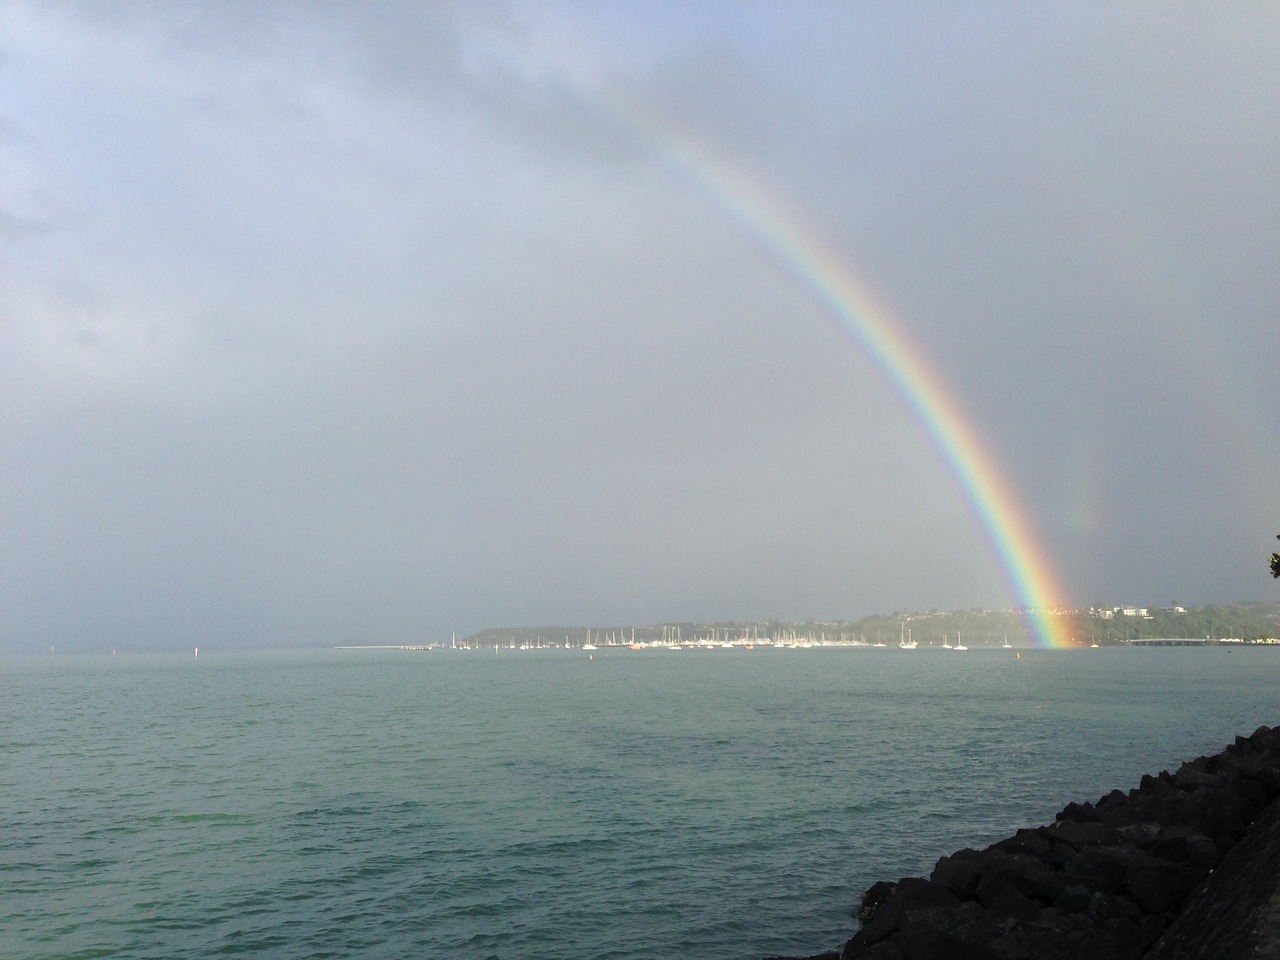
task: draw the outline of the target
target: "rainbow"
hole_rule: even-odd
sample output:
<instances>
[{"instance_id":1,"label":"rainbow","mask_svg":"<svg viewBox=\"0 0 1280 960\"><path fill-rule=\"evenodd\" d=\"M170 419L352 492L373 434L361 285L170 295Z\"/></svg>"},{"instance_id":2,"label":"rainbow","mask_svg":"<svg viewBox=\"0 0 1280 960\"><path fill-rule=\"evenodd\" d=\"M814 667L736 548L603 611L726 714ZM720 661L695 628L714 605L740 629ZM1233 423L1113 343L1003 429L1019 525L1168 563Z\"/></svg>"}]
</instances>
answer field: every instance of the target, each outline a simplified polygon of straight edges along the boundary
<instances>
[{"instance_id":1,"label":"rainbow","mask_svg":"<svg viewBox=\"0 0 1280 960\"><path fill-rule=\"evenodd\" d=\"M1022 613L1031 642L1042 647L1072 646L1060 612L1066 605L1054 570L1019 501L969 418L947 387L943 378L910 342L901 323L887 307L876 299L823 238L762 186L663 120L581 77L572 77L561 67L550 70L556 83L578 101L599 113L614 129L654 150L671 171L704 195L762 250L763 254L796 281L853 339L914 417L956 481L997 563L1008 590Z\"/></svg>"},{"instance_id":2,"label":"rainbow","mask_svg":"<svg viewBox=\"0 0 1280 960\"><path fill-rule=\"evenodd\" d=\"M835 251L814 231L759 185L708 152L668 136L662 140L665 158L706 193L767 255L808 292L851 337L906 406L949 469L979 525L1010 592L1022 610L1030 638L1037 646L1060 647L1073 645L1058 614L1065 606L1056 574L1018 500L970 419L947 387L945 381L902 332L903 324L859 282Z\"/></svg>"}]
</instances>

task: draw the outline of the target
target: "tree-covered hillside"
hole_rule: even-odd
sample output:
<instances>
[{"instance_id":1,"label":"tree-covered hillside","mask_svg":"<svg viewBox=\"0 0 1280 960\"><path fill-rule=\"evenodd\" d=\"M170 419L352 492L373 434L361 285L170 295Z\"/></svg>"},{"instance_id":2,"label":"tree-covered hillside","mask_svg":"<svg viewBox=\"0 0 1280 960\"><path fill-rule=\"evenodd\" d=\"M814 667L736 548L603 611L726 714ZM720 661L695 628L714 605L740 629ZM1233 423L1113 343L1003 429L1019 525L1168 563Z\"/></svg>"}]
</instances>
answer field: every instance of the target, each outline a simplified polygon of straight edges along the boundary
<instances>
[{"instance_id":1,"label":"tree-covered hillside","mask_svg":"<svg viewBox=\"0 0 1280 960\"><path fill-rule=\"evenodd\" d=\"M888 615L872 615L856 621L766 621L701 623L687 622L626 626L526 627L492 628L459 641L471 646L491 647L612 645L670 643L858 643L894 645L908 636L922 647L960 640L967 646L1029 645L1026 618L1016 611L975 609L963 610L897 611ZM1280 636L1280 605L1255 603L1166 609L1148 608L1145 615L1125 615L1123 609L1062 612L1063 632L1081 646L1117 644L1144 638L1238 639L1248 641Z\"/></svg>"}]
</instances>

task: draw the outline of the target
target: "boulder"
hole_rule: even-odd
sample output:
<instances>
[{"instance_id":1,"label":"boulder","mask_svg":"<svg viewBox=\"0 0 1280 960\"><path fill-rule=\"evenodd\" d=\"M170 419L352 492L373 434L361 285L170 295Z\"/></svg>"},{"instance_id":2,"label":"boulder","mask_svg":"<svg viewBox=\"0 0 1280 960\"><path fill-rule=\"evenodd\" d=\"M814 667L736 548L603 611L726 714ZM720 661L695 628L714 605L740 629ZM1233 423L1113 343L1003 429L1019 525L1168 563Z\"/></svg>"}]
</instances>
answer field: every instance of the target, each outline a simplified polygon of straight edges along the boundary
<instances>
[{"instance_id":1,"label":"boulder","mask_svg":"<svg viewBox=\"0 0 1280 960\"><path fill-rule=\"evenodd\" d=\"M966 960L1183 960L1211 956L1218 960L1280 960L1280 734L1265 725L1214 755L1199 757L1170 772L1142 778L1139 787L1126 793L1115 789L1094 803L1069 803L1048 826L1025 829L982 850L964 849L939 859L929 877L873 885L862 898L863 927L845 945L840 960Z\"/></svg>"}]
</instances>

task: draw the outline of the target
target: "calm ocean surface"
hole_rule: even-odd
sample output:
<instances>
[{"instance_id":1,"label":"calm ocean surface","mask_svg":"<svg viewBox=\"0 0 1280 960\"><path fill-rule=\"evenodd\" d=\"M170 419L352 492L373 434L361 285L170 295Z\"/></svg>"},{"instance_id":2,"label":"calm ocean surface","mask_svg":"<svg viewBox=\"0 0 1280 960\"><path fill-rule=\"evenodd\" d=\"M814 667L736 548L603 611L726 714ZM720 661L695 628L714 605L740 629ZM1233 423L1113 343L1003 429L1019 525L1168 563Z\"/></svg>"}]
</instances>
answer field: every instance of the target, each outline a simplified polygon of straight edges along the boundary
<instances>
[{"instance_id":1,"label":"calm ocean surface","mask_svg":"<svg viewBox=\"0 0 1280 960\"><path fill-rule=\"evenodd\" d=\"M1280 651L1263 649L1106 649L1075 652L894 650L598 651L459 652L329 651L0 659L0 954L8 960L57 957L506 958L537 960L759 957L836 948L855 930L850 911L868 883L927 871L938 856L1048 821L1068 800L1088 800L1279 721Z\"/></svg>"}]
</instances>

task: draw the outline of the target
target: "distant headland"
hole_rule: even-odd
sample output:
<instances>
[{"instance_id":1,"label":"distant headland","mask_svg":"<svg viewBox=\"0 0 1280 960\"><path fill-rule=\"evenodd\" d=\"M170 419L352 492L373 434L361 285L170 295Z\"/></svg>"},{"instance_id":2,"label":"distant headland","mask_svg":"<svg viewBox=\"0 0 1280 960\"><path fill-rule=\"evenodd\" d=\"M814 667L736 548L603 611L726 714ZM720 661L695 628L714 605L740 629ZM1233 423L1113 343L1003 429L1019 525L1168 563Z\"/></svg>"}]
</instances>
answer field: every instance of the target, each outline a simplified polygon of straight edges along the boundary
<instances>
[{"instance_id":1,"label":"distant headland","mask_svg":"<svg viewBox=\"0 0 1280 960\"><path fill-rule=\"evenodd\" d=\"M1030 610L972 608L964 610L897 611L850 621L783 621L670 622L642 625L495 627L462 637L391 645L405 649L476 648L536 649L543 648L729 648L740 649L845 646L979 649L1034 646L1027 630ZM1078 647L1127 645L1135 642L1185 639L1218 644L1280 644L1280 603L1257 602L1186 607L1175 604L1163 607L1118 606L1040 611L1036 615L1058 618L1062 636ZM353 642L349 647L370 646Z\"/></svg>"}]
</instances>

